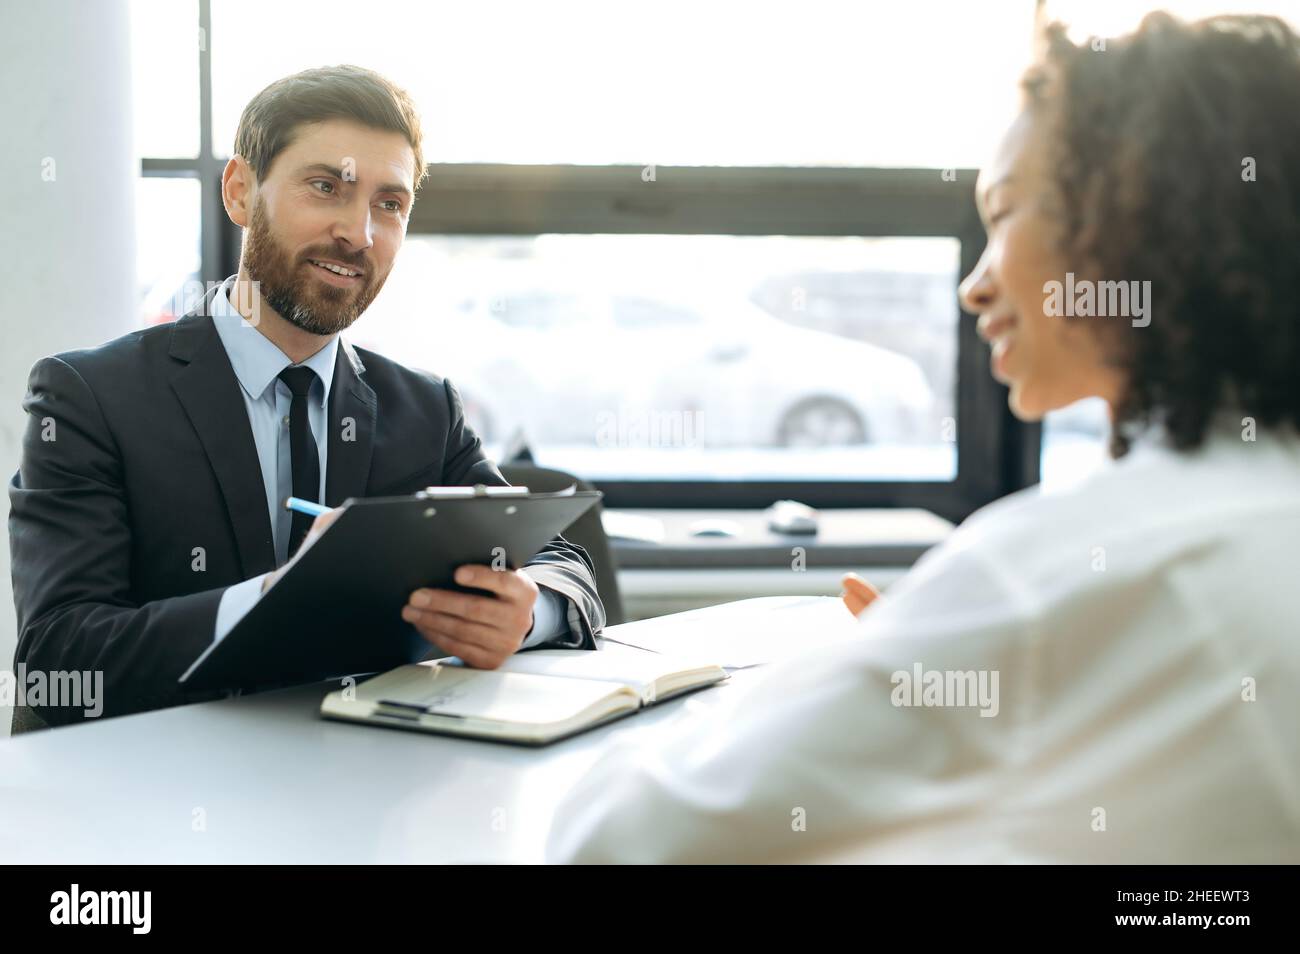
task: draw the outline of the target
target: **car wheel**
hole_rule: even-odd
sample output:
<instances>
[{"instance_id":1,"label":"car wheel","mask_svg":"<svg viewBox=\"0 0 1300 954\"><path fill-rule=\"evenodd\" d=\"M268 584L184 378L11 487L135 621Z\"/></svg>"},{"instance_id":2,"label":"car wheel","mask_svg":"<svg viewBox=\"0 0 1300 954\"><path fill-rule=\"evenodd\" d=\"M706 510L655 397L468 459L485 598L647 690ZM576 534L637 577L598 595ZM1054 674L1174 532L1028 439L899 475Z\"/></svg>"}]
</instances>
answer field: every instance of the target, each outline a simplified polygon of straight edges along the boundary
<instances>
[{"instance_id":1,"label":"car wheel","mask_svg":"<svg viewBox=\"0 0 1300 954\"><path fill-rule=\"evenodd\" d=\"M862 444L867 440L866 428L858 412L842 400L828 397L816 397L801 401L783 415L778 432L777 444L783 447L831 447Z\"/></svg>"}]
</instances>

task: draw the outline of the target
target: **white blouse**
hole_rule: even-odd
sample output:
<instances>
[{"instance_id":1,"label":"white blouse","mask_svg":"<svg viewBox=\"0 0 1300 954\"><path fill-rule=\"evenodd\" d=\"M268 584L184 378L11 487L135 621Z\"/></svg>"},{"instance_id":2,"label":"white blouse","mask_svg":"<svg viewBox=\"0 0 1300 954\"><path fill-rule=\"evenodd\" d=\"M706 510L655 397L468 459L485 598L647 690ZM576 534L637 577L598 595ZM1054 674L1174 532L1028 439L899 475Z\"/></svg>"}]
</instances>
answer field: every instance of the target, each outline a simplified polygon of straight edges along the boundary
<instances>
[{"instance_id":1,"label":"white blouse","mask_svg":"<svg viewBox=\"0 0 1300 954\"><path fill-rule=\"evenodd\" d=\"M970 518L861 615L862 638L773 667L717 710L681 713L662 747L626 746L597 765L563 801L549 837L548 858L559 861L692 862L811 860L1214 863L1300 862L1300 439L1261 431L1253 441L1237 419L1220 423L1197 452L1177 453L1148 435L1130 453L1066 492L1047 494L1034 487L989 505Z\"/></svg>"}]
</instances>

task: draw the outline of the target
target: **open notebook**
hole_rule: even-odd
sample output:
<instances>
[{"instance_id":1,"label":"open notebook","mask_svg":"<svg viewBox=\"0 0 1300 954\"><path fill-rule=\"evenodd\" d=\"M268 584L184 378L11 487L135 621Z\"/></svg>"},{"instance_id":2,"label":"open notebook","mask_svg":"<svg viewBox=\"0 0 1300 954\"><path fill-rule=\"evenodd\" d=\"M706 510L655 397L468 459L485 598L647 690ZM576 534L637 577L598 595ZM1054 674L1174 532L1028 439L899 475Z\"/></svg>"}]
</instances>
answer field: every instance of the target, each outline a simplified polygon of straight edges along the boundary
<instances>
[{"instance_id":1,"label":"open notebook","mask_svg":"<svg viewBox=\"0 0 1300 954\"><path fill-rule=\"evenodd\" d=\"M321 714L326 717L393 727L527 744L546 744L683 693L708 686L729 678L720 666L688 664L658 653L560 650L537 650L515 655L496 670L473 670L454 661L440 660L399 667L348 689L331 692L321 703Z\"/></svg>"}]
</instances>

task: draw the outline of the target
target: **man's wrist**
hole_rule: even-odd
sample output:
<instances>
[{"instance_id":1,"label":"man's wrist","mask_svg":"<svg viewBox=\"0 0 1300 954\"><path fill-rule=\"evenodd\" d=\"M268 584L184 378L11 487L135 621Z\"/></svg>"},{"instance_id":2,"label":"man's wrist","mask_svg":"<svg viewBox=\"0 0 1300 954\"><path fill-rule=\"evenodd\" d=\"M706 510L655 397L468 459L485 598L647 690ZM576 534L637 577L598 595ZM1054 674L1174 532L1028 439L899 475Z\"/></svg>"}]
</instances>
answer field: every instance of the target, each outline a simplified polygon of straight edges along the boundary
<instances>
[{"instance_id":1,"label":"man's wrist","mask_svg":"<svg viewBox=\"0 0 1300 954\"><path fill-rule=\"evenodd\" d=\"M567 599L560 594L545 587L539 587L538 597L534 605L532 626L522 641L520 649L530 649L544 645L562 634L567 627L566 619Z\"/></svg>"}]
</instances>

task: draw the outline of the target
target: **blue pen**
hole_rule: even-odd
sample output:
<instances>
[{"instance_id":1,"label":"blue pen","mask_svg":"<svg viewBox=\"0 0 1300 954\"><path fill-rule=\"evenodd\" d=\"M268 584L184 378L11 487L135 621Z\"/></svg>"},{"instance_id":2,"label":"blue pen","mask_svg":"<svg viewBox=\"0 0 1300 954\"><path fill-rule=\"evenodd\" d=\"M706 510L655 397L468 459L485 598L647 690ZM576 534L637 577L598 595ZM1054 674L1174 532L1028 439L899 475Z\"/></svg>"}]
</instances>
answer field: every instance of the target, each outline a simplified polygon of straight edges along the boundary
<instances>
[{"instance_id":1,"label":"blue pen","mask_svg":"<svg viewBox=\"0 0 1300 954\"><path fill-rule=\"evenodd\" d=\"M287 498L284 505L285 509L316 517L329 512L332 508L291 496Z\"/></svg>"}]
</instances>

